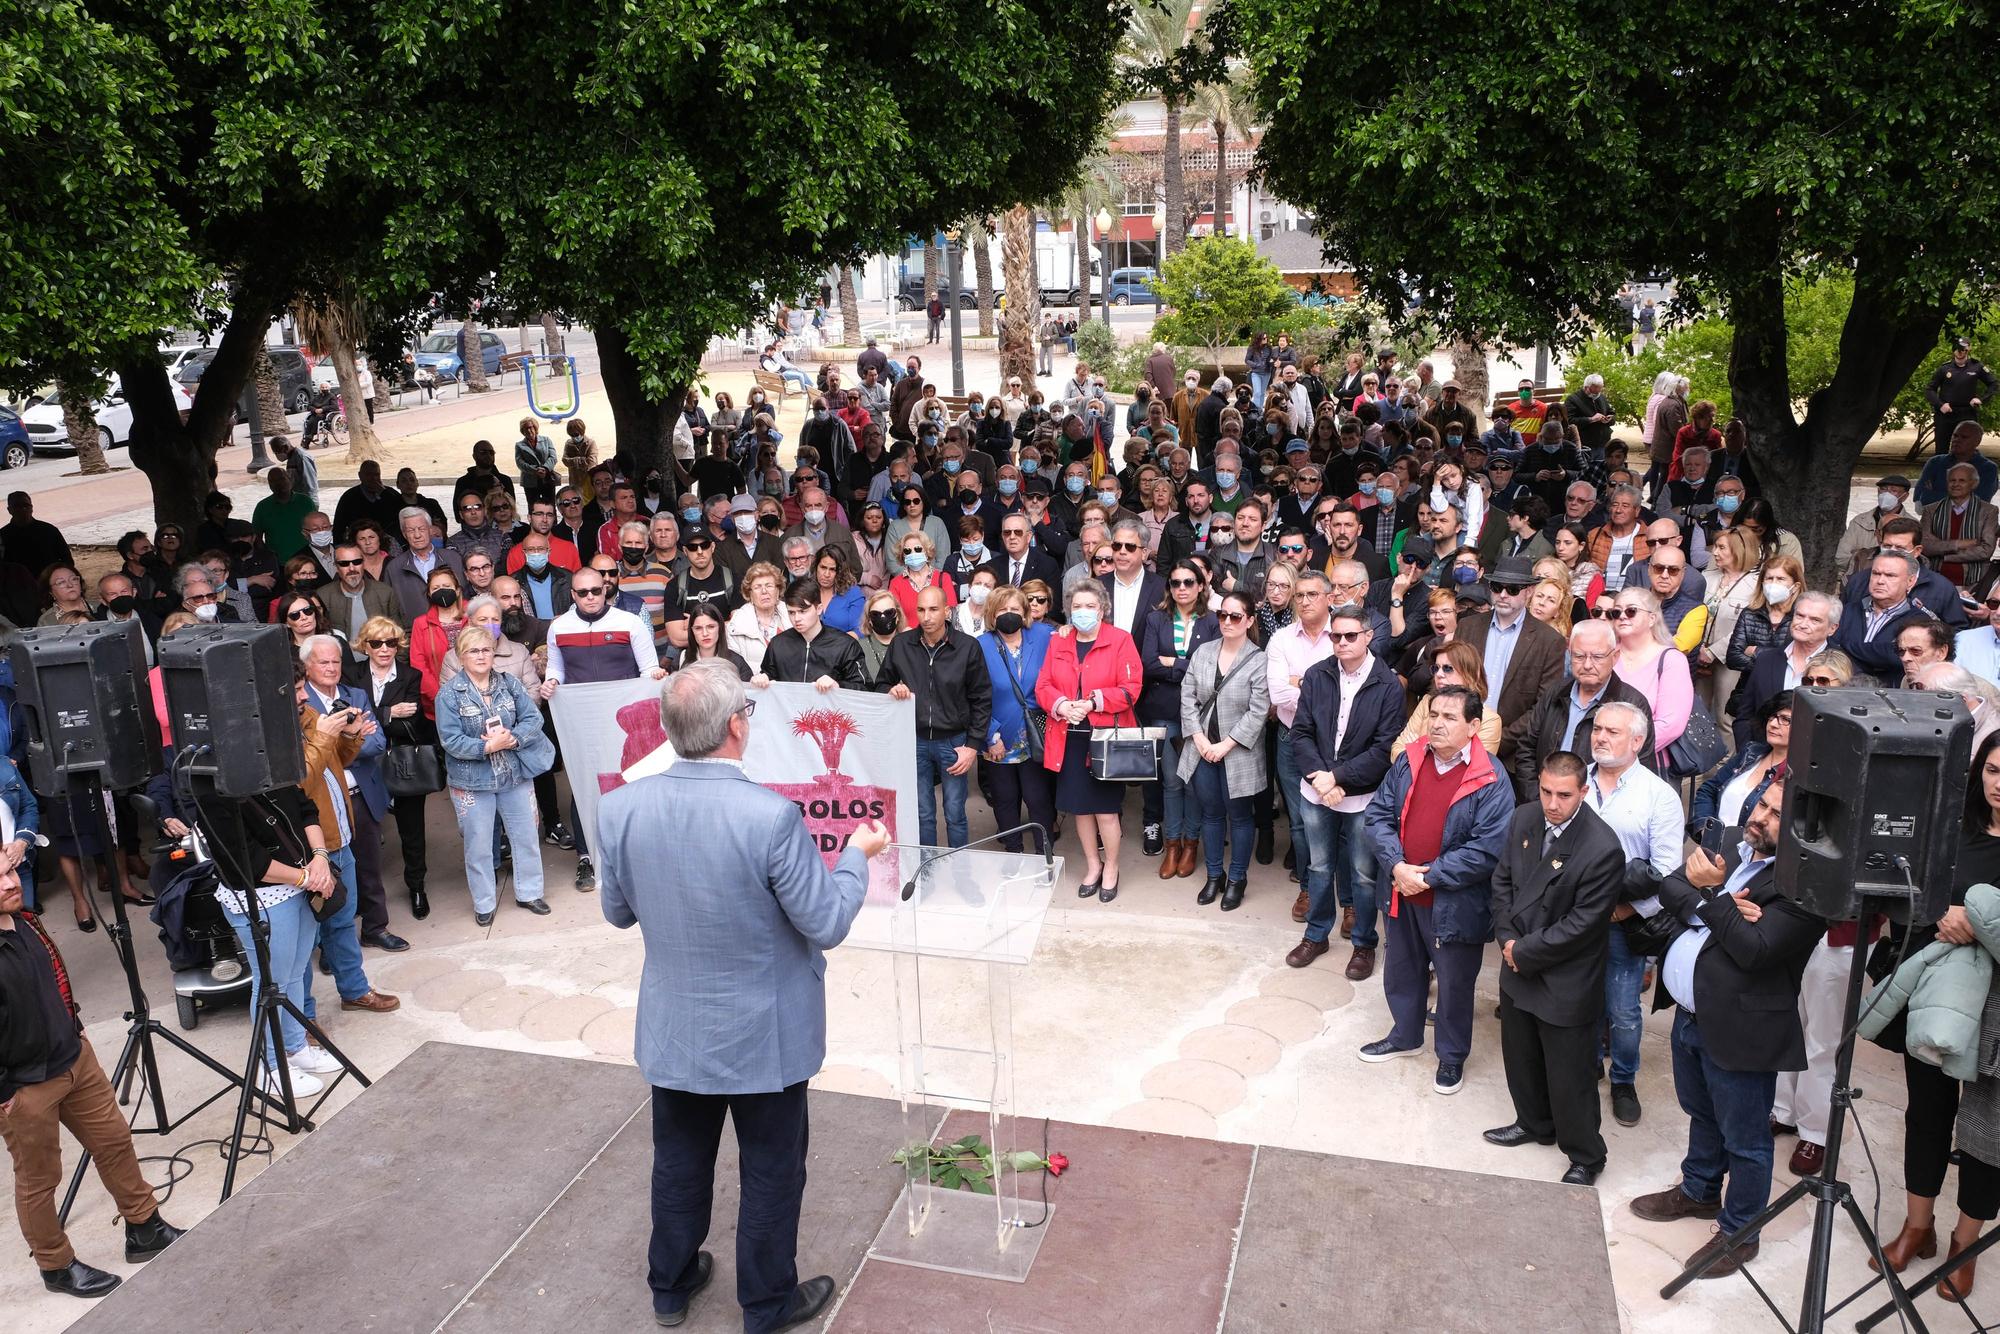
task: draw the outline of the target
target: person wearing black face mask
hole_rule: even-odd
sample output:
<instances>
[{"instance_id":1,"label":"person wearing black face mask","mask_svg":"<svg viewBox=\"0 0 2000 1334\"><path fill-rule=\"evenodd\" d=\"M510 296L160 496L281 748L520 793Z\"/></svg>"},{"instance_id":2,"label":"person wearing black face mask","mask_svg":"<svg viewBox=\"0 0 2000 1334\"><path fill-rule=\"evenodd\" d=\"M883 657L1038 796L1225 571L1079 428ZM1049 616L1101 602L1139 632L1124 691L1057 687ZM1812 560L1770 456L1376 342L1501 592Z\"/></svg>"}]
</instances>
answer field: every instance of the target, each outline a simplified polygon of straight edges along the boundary
<instances>
[{"instance_id":1,"label":"person wearing black face mask","mask_svg":"<svg viewBox=\"0 0 2000 1334\"><path fill-rule=\"evenodd\" d=\"M1009 829L1021 824L1021 808L1026 805L1027 819L1053 834L1055 820L1053 777L1041 762L1040 740L1027 716L1054 627L1046 621L1027 625L1025 598L1017 587L1000 586L989 597L985 613L991 630L978 638L991 684L992 711L987 736L980 745L982 785L990 791L998 828ZM1016 834L1000 841L1008 852L1022 851L1022 836Z\"/></svg>"},{"instance_id":2,"label":"person wearing black face mask","mask_svg":"<svg viewBox=\"0 0 2000 1334\"><path fill-rule=\"evenodd\" d=\"M132 579L122 572L114 572L101 577L96 586L101 609L99 619L116 624L137 619L141 625L146 657L150 667L155 661L155 645L159 631L160 618L157 612L147 615L142 613Z\"/></svg>"},{"instance_id":3,"label":"person wearing black face mask","mask_svg":"<svg viewBox=\"0 0 2000 1334\"><path fill-rule=\"evenodd\" d=\"M869 594L863 621L863 632L859 637L862 654L862 675L868 689L885 694L894 680L887 666L889 645L906 626L894 595L883 589Z\"/></svg>"}]
</instances>

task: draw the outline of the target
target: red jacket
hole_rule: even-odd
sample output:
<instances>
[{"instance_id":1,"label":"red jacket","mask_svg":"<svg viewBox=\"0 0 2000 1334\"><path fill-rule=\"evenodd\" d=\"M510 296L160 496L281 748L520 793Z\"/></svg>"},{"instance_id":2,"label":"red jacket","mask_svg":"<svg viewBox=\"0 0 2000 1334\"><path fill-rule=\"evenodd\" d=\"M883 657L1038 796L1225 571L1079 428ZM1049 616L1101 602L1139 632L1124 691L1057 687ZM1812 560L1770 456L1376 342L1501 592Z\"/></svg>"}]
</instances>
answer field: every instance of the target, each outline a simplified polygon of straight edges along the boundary
<instances>
[{"instance_id":1,"label":"red jacket","mask_svg":"<svg viewBox=\"0 0 2000 1334\"><path fill-rule=\"evenodd\" d=\"M1035 689L1037 704L1050 714L1045 731L1045 767L1053 771L1061 769L1068 725L1052 713L1058 699L1079 699L1101 690L1105 709L1092 712L1087 720L1092 727L1137 726L1134 708L1141 692L1143 672L1136 645L1129 633L1107 624L1100 626L1095 642L1079 666L1074 631L1066 627L1052 637Z\"/></svg>"},{"instance_id":2,"label":"red jacket","mask_svg":"<svg viewBox=\"0 0 2000 1334\"><path fill-rule=\"evenodd\" d=\"M434 719L434 702L441 683L441 669L445 656L451 651L457 632L464 624L463 619L449 628L440 623L437 607L428 609L411 624L410 631L410 659L420 676L420 698L424 716Z\"/></svg>"}]
</instances>

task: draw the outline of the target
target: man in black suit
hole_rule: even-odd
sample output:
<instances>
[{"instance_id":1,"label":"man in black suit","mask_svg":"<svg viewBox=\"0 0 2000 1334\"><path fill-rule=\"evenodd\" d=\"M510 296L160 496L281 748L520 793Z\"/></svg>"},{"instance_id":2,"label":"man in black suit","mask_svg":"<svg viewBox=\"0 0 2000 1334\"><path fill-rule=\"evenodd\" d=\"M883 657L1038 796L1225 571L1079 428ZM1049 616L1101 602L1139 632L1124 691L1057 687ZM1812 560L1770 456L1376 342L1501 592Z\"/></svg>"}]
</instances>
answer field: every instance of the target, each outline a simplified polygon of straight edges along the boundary
<instances>
[{"instance_id":1,"label":"man in black suit","mask_svg":"<svg viewBox=\"0 0 2000 1334\"><path fill-rule=\"evenodd\" d=\"M1769 1198L1774 1149L1770 1123L1778 1071L1805 1069L1806 1056L1798 1003L1802 973L1827 924L1780 894L1773 872L1784 792L1782 781L1768 785L1735 843L1718 856L1696 848L1682 869L1661 882L1661 908L1682 925L1658 966L1654 1010L1677 1006L1672 1035L1675 1084L1680 1103L1690 1116L1689 1143L1678 1184L1631 1201L1632 1213L1652 1222L1694 1217L1716 1220L1717 1234L1689 1263L1704 1262L1764 1209ZM1758 1254L1759 1240L1746 1236L1706 1269L1704 1278L1731 1274Z\"/></svg>"},{"instance_id":2,"label":"man in black suit","mask_svg":"<svg viewBox=\"0 0 2000 1334\"><path fill-rule=\"evenodd\" d=\"M1147 621L1162 613L1158 610L1166 600L1166 584L1163 575L1145 569L1146 537L1143 523L1136 519L1123 519L1111 527L1109 544L1113 562L1112 572L1101 580L1108 602L1105 612L1106 620L1132 636L1135 643L1143 642Z\"/></svg>"},{"instance_id":3,"label":"man in black suit","mask_svg":"<svg viewBox=\"0 0 2000 1334\"><path fill-rule=\"evenodd\" d=\"M1603 1011L1610 916L1622 886L1625 858L1617 835L1584 801L1586 766L1577 754L1561 749L1545 759L1538 776L1539 803L1523 804L1517 811L1491 885L1495 938L1501 944L1500 1013L1504 1067L1517 1114L1513 1124L1484 1132L1486 1141L1508 1148L1532 1142L1559 1145L1571 1164L1560 1180L1567 1184L1592 1185L1607 1160L1594 1074Z\"/></svg>"},{"instance_id":4,"label":"man in black suit","mask_svg":"<svg viewBox=\"0 0 2000 1334\"><path fill-rule=\"evenodd\" d=\"M1589 752L1592 727L1599 706L1614 701L1635 705L1650 719L1650 707L1645 695L1616 676L1616 640L1609 621L1585 618L1573 626L1568 643L1568 677L1559 676L1544 692L1532 710L1515 721L1503 738L1501 749L1510 755L1509 768L1521 801L1533 800L1542 763L1557 751ZM1641 752L1641 763L1650 767L1654 760L1649 727Z\"/></svg>"},{"instance_id":5,"label":"man in black suit","mask_svg":"<svg viewBox=\"0 0 2000 1334\"><path fill-rule=\"evenodd\" d=\"M1000 525L1001 551L983 567L992 572L999 584L1018 587L1031 580L1041 579L1053 589L1060 586L1061 569L1055 559L1037 547L1033 540L1032 522L1024 512L1005 516Z\"/></svg>"},{"instance_id":6,"label":"man in black suit","mask_svg":"<svg viewBox=\"0 0 2000 1334\"><path fill-rule=\"evenodd\" d=\"M1461 619L1456 636L1483 656L1488 686L1485 703L1501 716L1503 728L1512 728L1562 676L1567 644L1555 630L1526 613L1526 591L1535 583L1531 562L1515 556L1501 559L1486 581L1492 596L1494 611ZM1506 760L1509 748L1503 739L1499 759Z\"/></svg>"}]
</instances>

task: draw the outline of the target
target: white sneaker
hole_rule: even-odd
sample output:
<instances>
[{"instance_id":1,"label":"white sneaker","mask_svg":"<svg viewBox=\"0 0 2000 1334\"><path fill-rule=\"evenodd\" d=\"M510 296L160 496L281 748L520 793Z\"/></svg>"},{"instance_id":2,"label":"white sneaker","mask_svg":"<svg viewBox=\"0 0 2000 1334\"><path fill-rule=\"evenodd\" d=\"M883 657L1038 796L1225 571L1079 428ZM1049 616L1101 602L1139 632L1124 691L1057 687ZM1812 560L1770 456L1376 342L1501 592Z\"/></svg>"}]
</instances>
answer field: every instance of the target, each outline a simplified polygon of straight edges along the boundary
<instances>
[{"instance_id":1,"label":"white sneaker","mask_svg":"<svg viewBox=\"0 0 2000 1334\"><path fill-rule=\"evenodd\" d=\"M294 1074L331 1074L340 1072L344 1068L336 1058L320 1048L309 1045L288 1057L288 1062Z\"/></svg>"},{"instance_id":2,"label":"white sneaker","mask_svg":"<svg viewBox=\"0 0 2000 1334\"><path fill-rule=\"evenodd\" d=\"M320 1092L324 1086L313 1075L293 1066L290 1072L290 1082L294 1097L305 1097ZM282 1097L283 1085L275 1070L267 1068L263 1082L266 1091L274 1097Z\"/></svg>"}]
</instances>

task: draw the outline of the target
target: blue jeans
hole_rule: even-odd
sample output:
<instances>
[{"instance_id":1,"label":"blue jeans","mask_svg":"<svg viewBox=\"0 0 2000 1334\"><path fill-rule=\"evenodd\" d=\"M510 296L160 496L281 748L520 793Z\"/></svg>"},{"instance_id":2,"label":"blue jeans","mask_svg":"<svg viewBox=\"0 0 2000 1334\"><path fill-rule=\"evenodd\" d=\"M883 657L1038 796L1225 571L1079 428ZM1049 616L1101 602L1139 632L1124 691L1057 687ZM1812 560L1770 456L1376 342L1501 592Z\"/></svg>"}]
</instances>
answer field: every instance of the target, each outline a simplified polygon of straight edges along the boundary
<instances>
[{"instance_id":1,"label":"blue jeans","mask_svg":"<svg viewBox=\"0 0 2000 1334\"><path fill-rule=\"evenodd\" d=\"M939 846L932 789L942 784L948 846L961 847L969 841L966 807L968 783L966 774L952 775L946 770L957 761L956 749L966 744L964 733L944 737L916 739L917 785L920 839L925 847Z\"/></svg>"},{"instance_id":2,"label":"blue jeans","mask_svg":"<svg viewBox=\"0 0 2000 1334\"><path fill-rule=\"evenodd\" d=\"M1177 720L1161 724L1168 732L1168 744L1163 755L1164 777L1158 782L1142 786L1142 819L1144 824L1161 824L1163 840L1198 839L1202 831L1202 819L1198 799L1190 782L1184 782L1179 776L1178 767L1184 743Z\"/></svg>"},{"instance_id":3,"label":"blue jeans","mask_svg":"<svg viewBox=\"0 0 2000 1334\"><path fill-rule=\"evenodd\" d=\"M289 1000L304 1009L309 991L307 983L317 931L307 895L299 894L261 913L269 928L269 954L273 972L280 980L280 989ZM264 980L258 973L249 917L223 908L224 916L235 932L252 972L252 1008L256 1005ZM287 1055L298 1053L306 1044L305 1030L289 1011L279 1009L282 1040ZM277 1053L266 1050L265 1061L268 1068L276 1068Z\"/></svg>"},{"instance_id":4,"label":"blue jeans","mask_svg":"<svg viewBox=\"0 0 2000 1334\"><path fill-rule=\"evenodd\" d=\"M1688 1149L1681 1166L1681 1189L1691 1199L1708 1203L1723 1195L1717 1223L1724 1234L1734 1233L1752 1220L1769 1203L1774 1153L1769 1121L1775 1098L1776 1072L1739 1072L1722 1069L1711 1057L1694 1016L1677 1007L1672 1033L1675 1084L1679 1104L1690 1119Z\"/></svg>"},{"instance_id":5,"label":"blue jeans","mask_svg":"<svg viewBox=\"0 0 2000 1334\"><path fill-rule=\"evenodd\" d=\"M1613 1084L1634 1084L1641 1059L1641 1041L1643 1033L1643 1010L1642 983L1648 960L1643 956L1635 956L1629 948L1623 929L1614 922L1610 934L1609 958L1605 984L1605 1000L1609 1032L1610 1080Z\"/></svg>"},{"instance_id":6,"label":"blue jeans","mask_svg":"<svg viewBox=\"0 0 2000 1334\"><path fill-rule=\"evenodd\" d=\"M1299 794L1300 776L1290 743L1291 729L1279 723L1276 727L1276 768L1278 782L1289 820L1289 840L1300 885L1309 886L1313 861L1301 809L1307 805Z\"/></svg>"},{"instance_id":7,"label":"blue jeans","mask_svg":"<svg viewBox=\"0 0 2000 1334\"><path fill-rule=\"evenodd\" d=\"M1307 882L1310 903L1305 930L1306 939L1321 943L1329 939L1344 899L1354 908L1355 918L1352 939L1355 948L1377 948L1377 862L1364 828L1365 810L1343 814L1300 798L1299 802L1307 840L1312 848L1312 872Z\"/></svg>"},{"instance_id":8,"label":"blue jeans","mask_svg":"<svg viewBox=\"0 0 2000 1334\"><path fill-rule=\"evenodd\" d=\"M346 890L344 902L338 911L319 923L318 941L323 959L332 970L339 994L344 1001L357 999L372 990L364 970L356 918L359 905L354 859L351 846L329 852L330 868ZM309 972L305 978L303 1008L308 1018L317 1018Z\"/></svg>"},{"instance_id":9,"label":"blue jeans","mask_svg":"<svg viewBox=\"0 0 2000 1334\"><path fill-rule=\"evenodd\" d=\"M809 394L814 392L815 387L812 381L801 370L786 368L779 372L781 380L796 387Z\"/></svg>"},{"instance_id":10,"label":"blue jeans","mask_svg":"<svg viewBox=\"0 0 2000 1334\"><path fill-rule=\"evenodd\" d=\"M1252 394L1252 401L1258 413L1262 413L1265 397L1271 383L1271 375L1263 373L1251 372L1249 376Z\"/></svg>"},{"instance_id":11,"label":"blue jeans","mask_svg":"<svg viewBox=\"0 0 2000 1334\"><path fill-rule=\"evenodd\" d=\"M1242 881L1246 879L1255 832L1251 797L1230 797L1224 764L1197 760L1191 782L1200 807L1202 822L1202 840L1208 876L1224 876L1225 819L1229 854L1227 880Z\"/></svg>"},{"instance_id":12,"label":"blue jeans","mask_svg":"<svg viewBox=\"0 0 2000 1334\"><path fill-rule=\"evenodd\" d=\"M505 825L511 847L515 898L523 904L543 898L543 879L532 782L523 781L498 791L477 791L454 788L449 789L466 856L468 885L476 913L494 912L498 902L493 853L496 820Z\"/></svg>"}]
</instances>

